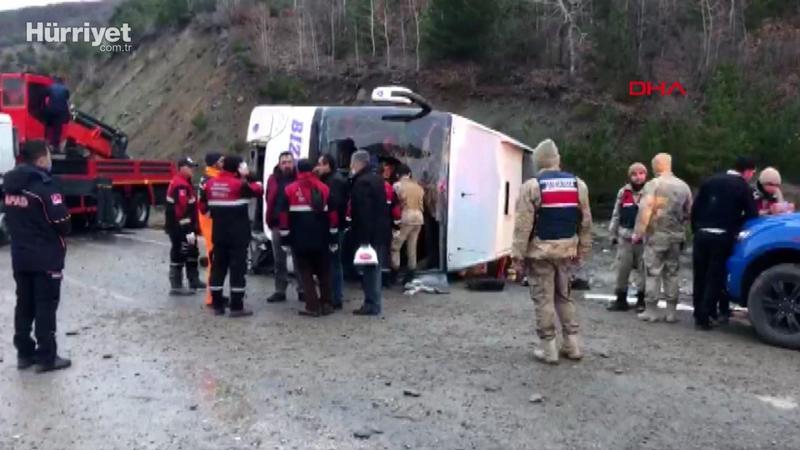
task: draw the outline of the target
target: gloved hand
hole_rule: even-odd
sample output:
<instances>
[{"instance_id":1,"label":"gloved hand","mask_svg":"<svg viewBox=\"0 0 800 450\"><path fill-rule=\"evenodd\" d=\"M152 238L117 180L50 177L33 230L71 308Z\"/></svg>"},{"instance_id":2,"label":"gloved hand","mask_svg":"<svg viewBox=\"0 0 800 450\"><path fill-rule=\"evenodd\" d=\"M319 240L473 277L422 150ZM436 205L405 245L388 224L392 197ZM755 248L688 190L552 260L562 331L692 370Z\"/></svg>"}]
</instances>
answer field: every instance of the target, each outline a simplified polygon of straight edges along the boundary
<instances>
[{"instance_id":1,"label":"gloved hand","mask_svg":"<svg viewBox=\"0 0 800 450\"><path fill-rule=\"evenodd\" d=\"M393 229L392 231L392 235L394 239L397 239L400 235L400 230L398 229Z\"/></svg>"},{"instance_id":2,"label":"gloved hand","mask_svg":"<svg viewBox=\"0 0 800 450\"><path fill-rule=\"evenodd\" d=\"M284 252L288 254L290 251L291 250L289 246L281 246L281 248Z\"/></svg>"},{"instance_id":3,"label":"gloved hand","mask_svg":"<svg viewBox=\"0 0 800 450\"><path fill-rule=\"evenodd\" d=\"M331 253L335 253L337 252L339 248L338 244L330 244L329 247L329 249Z\"/></svg>"},{"instance_id":4,"label":"gloved hand","mask_svg":"<svg viewBox=\"0 0 800 450\"><path fill-rule=\"evenodd\" d=\"M190 245L194 245L197 241L196 234L193 232L186 234L186 242L190 244Z\"/></svg>"},{"instance_id":5,"label":"gloved hand","mask_svg":"<svg viewBox=\"0 0 800 450\"><path fill-rule=\"evenodd\" d=\"M617 246L618 244L618 238L616 237L612 237L611 240L611 245L613 246Z\"/></svg>"}]
</instances>

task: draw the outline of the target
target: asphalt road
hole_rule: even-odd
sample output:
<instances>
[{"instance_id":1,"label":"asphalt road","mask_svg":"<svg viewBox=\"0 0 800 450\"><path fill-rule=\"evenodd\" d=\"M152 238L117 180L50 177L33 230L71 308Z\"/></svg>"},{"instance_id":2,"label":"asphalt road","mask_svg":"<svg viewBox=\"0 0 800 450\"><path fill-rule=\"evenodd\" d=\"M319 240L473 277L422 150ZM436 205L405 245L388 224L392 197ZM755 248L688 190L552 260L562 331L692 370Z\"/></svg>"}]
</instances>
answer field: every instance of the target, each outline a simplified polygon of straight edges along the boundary
<instances>
[{"instance_id":1,"label":"asphalt road","mask_svg":"<svg viewBox=\"0 0 800 450\"><path fill-rule=\"evenodd\" d=\"M532 360L533 307L524 288L510 285L503 294L470 293L456 283L451 294L405 297L398 292L387 293L383 318L359 318L349 312L359 306L357 286L350 286L344 313L317 320L297 316L298 301L269 306L263 300L271 291L270 277L248 277L248 302L257 314L244 320L214 317L201 307L201 296L175 299L167 296L168 243L165 235L152 229L129 235L102 237L88 235L71 237L57 333L62 354L73 359L73 368L45 375L18 371L12 342L14 296L8 247L0 249L0 394L0 449L481 449L800 449L800 353L762 345L744 321L708 334L693 330L688 310L676 325L640 323L632 313L608 313L596 299L578 301L588 355L583 362L546 366ZM595 276L593 296L611 293L605 273ZM608 271L611 255L597 250L594 271Z\"/></svg>"}]
</instances>

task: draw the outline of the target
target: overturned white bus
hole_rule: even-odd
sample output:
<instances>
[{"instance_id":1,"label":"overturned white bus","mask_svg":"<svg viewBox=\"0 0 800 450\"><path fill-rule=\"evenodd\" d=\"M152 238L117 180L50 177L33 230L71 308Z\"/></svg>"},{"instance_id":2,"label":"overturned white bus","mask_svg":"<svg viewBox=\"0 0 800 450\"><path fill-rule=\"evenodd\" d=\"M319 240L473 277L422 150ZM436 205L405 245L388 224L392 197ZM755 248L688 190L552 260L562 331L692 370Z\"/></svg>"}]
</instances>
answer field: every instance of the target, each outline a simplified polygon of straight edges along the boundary
<instances>
[{"instance_id":1,"label":"overturned white bus","mask_svg":"<svg viewBox=\"0 0 800 450\"><path fill-rule=\"evenodd\" d=\"M252 162L265 184L277 163L280 152L291 151L296 158L309 158L316 162L320 154L331 153L343 173L349 170L350 155L357 149L368 150L378 162L405 163L412 169L414 178L425 188L425 224L419 241L420 271L454 272L510 255L514 223L514 207L522 181L534 175L530 147L510 137L456 114L432 110L426 101L408 89L397 87L376 88L372 96L376 106L258 106L252 111L246 138L252 149ZM254 240L250 255L253 270L270 262L270 231L264 224L266 205L262 201L255 210ZM344 262L352 261L353 246L345 245L346 256Z\"/></svg>"}]
</instances>

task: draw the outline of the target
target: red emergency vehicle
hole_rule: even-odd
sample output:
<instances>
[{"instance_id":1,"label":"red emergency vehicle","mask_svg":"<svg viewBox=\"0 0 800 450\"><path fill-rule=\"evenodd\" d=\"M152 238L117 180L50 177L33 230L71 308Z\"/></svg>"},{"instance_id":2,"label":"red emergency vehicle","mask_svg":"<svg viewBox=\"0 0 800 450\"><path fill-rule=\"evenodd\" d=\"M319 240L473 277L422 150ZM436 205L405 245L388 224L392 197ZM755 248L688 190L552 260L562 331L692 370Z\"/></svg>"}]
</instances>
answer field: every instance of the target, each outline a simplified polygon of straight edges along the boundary
<instances>
[{"instance_id":1,"label":"red emergency vehicle","mask_svg":"<svg viewBox=\"0 0 800 450\"><path fill-rule=\"evenodd\" d=\"M61 137L63 150L53 153L53 174L59 179L72 216L86 218L87 224L104 228L142 228L148 225L151 205L163 204L168 184L177 170L174 162L154 160L130 160L126 154L128 139L123 132L85 113L72 108L69 120L63 126ZM0 112L11 117L16 139L20 146L28 140L45 139L47 123L47 105L49 88L55 81L50 77L27 73L0 73Z\"/></svg>"}]
</instances>

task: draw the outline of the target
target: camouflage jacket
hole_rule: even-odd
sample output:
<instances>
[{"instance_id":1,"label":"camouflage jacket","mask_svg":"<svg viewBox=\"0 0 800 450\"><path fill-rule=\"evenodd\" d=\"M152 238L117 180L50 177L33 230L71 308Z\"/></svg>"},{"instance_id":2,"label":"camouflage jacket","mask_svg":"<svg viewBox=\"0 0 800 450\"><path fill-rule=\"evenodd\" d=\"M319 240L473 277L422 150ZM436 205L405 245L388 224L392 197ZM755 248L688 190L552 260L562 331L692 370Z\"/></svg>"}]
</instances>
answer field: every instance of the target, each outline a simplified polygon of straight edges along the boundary
<instances>
[{"instance_id":1,"label":"camouflage jacket","mask_svg":"<svg viewBox=\"0 0 800 450\"><path fill-rule=\"evenodd\" d=\"M669 172L647 182L642 190L643 194L639 204L639 210L634 231L636 235L643 236L649 241L667 241L671 243L683 243L686 239L686 233L689 222L692 203L692 195L691 190L685 182Z\"/></svg>"}]
</instances>

